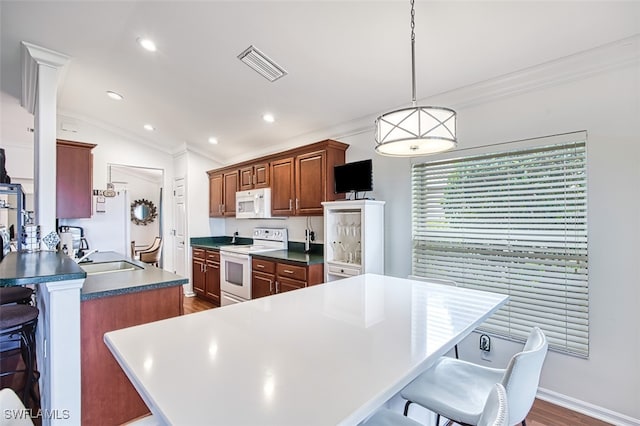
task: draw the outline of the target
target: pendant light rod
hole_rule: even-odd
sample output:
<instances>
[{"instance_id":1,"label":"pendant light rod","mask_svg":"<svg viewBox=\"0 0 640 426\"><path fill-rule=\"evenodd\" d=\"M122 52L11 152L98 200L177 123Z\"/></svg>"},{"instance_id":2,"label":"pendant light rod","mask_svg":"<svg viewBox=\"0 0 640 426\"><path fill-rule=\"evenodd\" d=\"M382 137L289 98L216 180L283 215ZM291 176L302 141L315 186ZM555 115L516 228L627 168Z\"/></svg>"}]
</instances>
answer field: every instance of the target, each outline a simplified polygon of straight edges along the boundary
<instances>
[{"instance_id":1,"label":"pendant light rod","mask_svg":"<svg viewBox=\"0 0 640 426\"><path fill-rule=\"evenodd\" d=\"M411 50L412 72L412 105L416 107L416 83L415 60L415 14L414 1L416 0L411 0Z\"/></svg>"}]
</instances>

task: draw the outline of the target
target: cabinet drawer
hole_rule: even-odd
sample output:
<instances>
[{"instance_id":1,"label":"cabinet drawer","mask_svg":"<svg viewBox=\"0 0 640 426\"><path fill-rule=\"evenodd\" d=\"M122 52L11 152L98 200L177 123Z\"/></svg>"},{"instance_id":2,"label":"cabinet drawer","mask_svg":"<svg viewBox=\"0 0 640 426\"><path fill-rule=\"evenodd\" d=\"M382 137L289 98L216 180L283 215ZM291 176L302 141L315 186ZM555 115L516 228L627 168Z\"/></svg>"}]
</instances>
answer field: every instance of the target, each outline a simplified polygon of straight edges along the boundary
<instances>
[{"instance_id":1,"label":"cabinet drawer","mask_svg":"<svg viewBox=\"0 0 640 426\"><path fill-rule=\"evenodd\" d=\"M254 271L273 274L274 272L275 274L275 262L259 259L252 258L252 270Z\"/></svg>"},{"instance_id":2,"label":"cabinet drawer","mask_svg":"<svg viewBox=\"0 0 640 426\"><path fill-rule=\"evenodd\" d=\"M197 248L193 248L192 255L193 258L196 259L205 260L206 258L205 249Z\"/></svg>"},{"instance_id":3,"label":"cabinet drawer","mask_svg":"<svg viewBox=\"0 0 640 426\"><path fill-rule=\"evenodd\" d=\"M207 250L206 253L206 259L209 261L214 261L219 262L220 260L220 256L219 251Z\"/></svg>"},{"instance_id":4,"label":"cabinet drawer","mask_svg":"<svg viewBox=\"0 0 640 426\"><path fill-rule=\"evenodd\" d=\"M360 268L356 268L339 266L329 265L328 268L328 274L332 274L342 276L355 276L360 274Z\"/></svg>"},{"instance_id":5,"label":"cabinet drawer","mask_svg":"<svg viewBox=\"0 0 640 426\"><path fill-rule=\"evenodd\" d=\"M288 264L278 263L277 266L277 275L281 277L286 277L304 281L308 280L307 279L307 273L306 267L302 266L292 265Z\"/></svg>"}]
</instances>

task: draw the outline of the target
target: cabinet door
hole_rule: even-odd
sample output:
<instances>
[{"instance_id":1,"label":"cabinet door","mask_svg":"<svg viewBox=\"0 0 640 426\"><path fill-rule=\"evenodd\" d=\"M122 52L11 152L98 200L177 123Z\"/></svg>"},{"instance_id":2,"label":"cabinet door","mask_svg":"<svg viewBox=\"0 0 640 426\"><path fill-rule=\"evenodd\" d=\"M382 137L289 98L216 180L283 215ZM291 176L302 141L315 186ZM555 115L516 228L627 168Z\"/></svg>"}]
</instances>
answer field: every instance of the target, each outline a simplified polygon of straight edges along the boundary
<instances>
[{"instance_id":1,"label":"cabinet door","mask_svg":"<svg viewBox=\"0 0 640 426\"><path fill-rule=\"evenodd\" d=\"M325 201L326 185L326 151L318 151L296 157L296 180L295 191L296 195L295 208L296 215L323 215L323 207L321 203Z\"/></svg>"},{"instance_id":2,"label":"cabinet door","mask_svg":"<svg viewBox=\"0 0 640 426\"><path fill-rule=\"evenodd\" d=\"M269 163L264 163L262 164L258 164L254 166L254 177L255 175L254 184L254 188L266 188L270 186L269 173Z\"/></svg>"},{"instance_id":3,"label":"cabinet door","mask_svg":"<svg viewBox=\"0 0 640 426\"><path fill-rule=\"evenodd\" d=\"M220 263L218 262L207 261L206 264L205 294L205 296L216 304L220 306Z\"/></svg>"},{"instance_id":4,"label":"cabinet door","mask_svg":"<svg viewBox=\"0 0 640 426\"><path fill-rule=\"evenodd\" d=\"M236 194L239 186L238 181L239 171L233 171L235 172L225 173L224 176L224 189L223 193L224 199L223 208L222 208L224 216L235 216L236 210Z\"/></svg>"},{"instance_id":5,"label":"cabinet door","mask_svg":"<svg viewBox=\"0 0 640 426\"><path fill-rule=\"evenodd\" d=\"M252 272L252 299L268 296L274 294L275 290L275 277L273 274L269 274L258 272Z\"/></svg>"},{"instance_id":6,"label":"cabinet door","mask_svg":"<svg viewBox=\"0 0 640 426\"><path fill-rule=\"evenodd\" d=\"M209 177L209 217L219 217L223 216L222 208L223 202L223 174L213 175Z\"/></svg>"},{"instance_id":7,"label":"cabinet door","mask_svg":"<svg viewBox=\"0 0 640 426\"><path fill-rule=\"evenodd\" d=\"M194 292L199 296L206 297L205 290L206 281L205 270L205 262L206 261L194 258L192 262L192 283Z\"/></svg>"},{"instance_id":8,"label":"cabinet door","mask_svg":"<svg viewBox=\"0 0 640 426\"><path fill-rule=\"evenodd\" d=\"M278 293L283 293L283 292L295 290L306 287L306 282L301 281L278 276L277 281L278 279Z\"/></svg>"},{"instance_id":9,"label":"cabinet door","mask_svg":"<svg viewBox=\"0 0 640 426\"><path fill-rule=\"evenodd\" d=\"M240 181L240 185L239 187L241 191L253 189L254 187L254 167L250 166L240 169L239 173Z\"/></svg>"},{"instance_id":10,"label":"cabinet door","mask_svg":"<svg viewBox=\"0 0 640 426\"><path fill-rule=\"evenodd\" d=\"M69 141L58 140L56 146L56 218L90 218L92 213L92 171L93 157L91 151L96 145Z\"/></svg>"},{"instance_id":11,"label":"cabinet door","mask_svg":"<svg viewBox=\"0 0 640 426\"><path fill-rule=\"evenodd\" d=\"M292 157L271 162L271 177L272 198L271 202L272 208L272 215L281 215L290 216L294 214L294 162Z\"/></svg>"}]
</instances>

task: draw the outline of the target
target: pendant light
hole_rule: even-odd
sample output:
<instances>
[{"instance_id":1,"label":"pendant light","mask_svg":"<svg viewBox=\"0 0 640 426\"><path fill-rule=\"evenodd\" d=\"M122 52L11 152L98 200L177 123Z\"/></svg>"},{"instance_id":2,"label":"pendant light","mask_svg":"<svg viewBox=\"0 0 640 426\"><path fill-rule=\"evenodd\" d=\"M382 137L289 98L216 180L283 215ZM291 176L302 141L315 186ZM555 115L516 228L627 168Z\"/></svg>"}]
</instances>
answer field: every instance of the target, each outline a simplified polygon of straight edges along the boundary
<instances>
[{"instance_id":1,"label":"pendant light","mask_svg":"<svg viewBox=\"0 0 640 426\"><path fill-rule=\"evenodd\" d=\"M449 108L428 106L416 106L415 50L415 19L414 0L411 0L411 49L412 71L412 106L388 112L381 115L375 121L376 129L375 136L377 153L388 156L407 157L427 155L452 149L457 145L456 132L456 112Z\"/></svg>"}]
</instances>

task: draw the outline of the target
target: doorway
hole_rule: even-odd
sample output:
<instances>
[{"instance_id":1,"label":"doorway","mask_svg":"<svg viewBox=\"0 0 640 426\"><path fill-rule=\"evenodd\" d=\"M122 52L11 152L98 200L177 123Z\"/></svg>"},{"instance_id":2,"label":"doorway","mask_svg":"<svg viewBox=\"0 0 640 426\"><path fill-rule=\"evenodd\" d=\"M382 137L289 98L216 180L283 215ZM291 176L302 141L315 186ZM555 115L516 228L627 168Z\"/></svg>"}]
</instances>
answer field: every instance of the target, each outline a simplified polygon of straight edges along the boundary
<instances>
[{"instance_id":1,"label":"doorway","mask_svg":"<svg viewBox=\"0 0 640 426\"><path fill-rule=\"evenodd\" d=\"M148 218L132 218L127 221L128 227L128 240L135 249L142 249L151 246L156 236L164 240L163 229L163 194L164 170L162 169L116 164L108 164L108 181L113 184L115 190L126 194L127 202L126 206L130 209L132 205L140 205L151 206L144 211L151 210L154 215ZM161 255L158 265L162 268L164 259Z\"/></svg>"}]
</instances>

